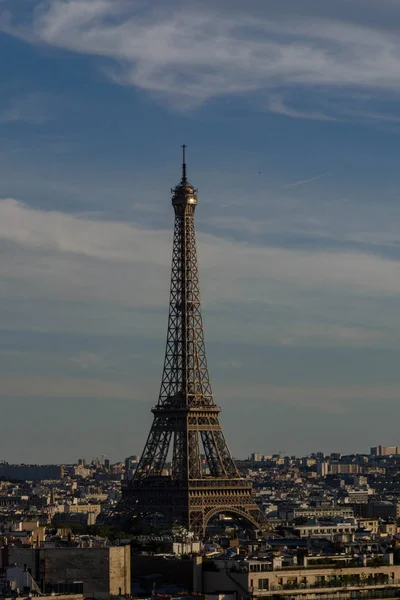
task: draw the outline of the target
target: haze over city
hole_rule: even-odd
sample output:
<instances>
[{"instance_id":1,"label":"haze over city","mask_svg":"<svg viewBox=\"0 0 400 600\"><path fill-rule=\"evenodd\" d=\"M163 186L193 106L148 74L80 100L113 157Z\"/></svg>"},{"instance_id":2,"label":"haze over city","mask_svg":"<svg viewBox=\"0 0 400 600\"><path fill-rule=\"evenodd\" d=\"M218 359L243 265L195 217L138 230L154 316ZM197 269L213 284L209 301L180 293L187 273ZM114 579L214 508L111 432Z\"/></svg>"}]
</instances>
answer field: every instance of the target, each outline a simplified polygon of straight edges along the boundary
<instances>
[{"instance_id":1,"label":"haze over city","mask_svg":"<svg viewBox=\"0 0 400 600\"><path fill-rule=\"evenodd\" d=\"M184 2L99 0L49 0L42 2L0 0L1 93L0 98L0 357L1 458L13 462L65 462L104 454L115 460L140 453L152 421L150 409L157 401L165 348L173 223L170 190L180 179L181 144L188 144L188 176L200 192L196 215L204 323L211 380L231 453L241 458L255 451L301 455L313 451L363 452L379 443L397 444L400 413L400 278L399 138L400 3L385 0L232 1L221 1Z\"/></svg>"}]
</instances>

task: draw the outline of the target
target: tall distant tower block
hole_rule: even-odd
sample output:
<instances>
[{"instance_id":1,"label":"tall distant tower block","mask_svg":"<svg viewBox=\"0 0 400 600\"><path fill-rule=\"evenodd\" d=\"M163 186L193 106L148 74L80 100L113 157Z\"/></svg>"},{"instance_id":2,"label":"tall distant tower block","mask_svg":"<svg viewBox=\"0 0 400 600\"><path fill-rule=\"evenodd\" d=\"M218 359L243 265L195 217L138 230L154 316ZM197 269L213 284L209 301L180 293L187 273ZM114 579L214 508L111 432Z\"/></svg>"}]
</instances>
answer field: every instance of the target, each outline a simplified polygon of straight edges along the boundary
<instances>
[{"instance_id":1,"label":"tall distant tower block","mask_svg":"<svg viewBox=\"0 0 400 600\"><path fill-rule=\"evenodd\" d=\"M201 309L194 215L198 200L197 191L188 181L186 172L185 145L183 148L182 181L172 190L172 204L175 216L168 328L164 366L158 404L152 409L154 420L134 477L123 489L122 498L114 512L114 517L130 521L161 513L168 524L179 523L197 535L203 535L208 522L216 513L232 514L244 519L257 529L267 529L267 521L253 499L251 482L241 477L226 443L218 418L220 410L214 402L207 364ZM167 460L170 466L166 469Z\"/></svg>"}]
</instances>

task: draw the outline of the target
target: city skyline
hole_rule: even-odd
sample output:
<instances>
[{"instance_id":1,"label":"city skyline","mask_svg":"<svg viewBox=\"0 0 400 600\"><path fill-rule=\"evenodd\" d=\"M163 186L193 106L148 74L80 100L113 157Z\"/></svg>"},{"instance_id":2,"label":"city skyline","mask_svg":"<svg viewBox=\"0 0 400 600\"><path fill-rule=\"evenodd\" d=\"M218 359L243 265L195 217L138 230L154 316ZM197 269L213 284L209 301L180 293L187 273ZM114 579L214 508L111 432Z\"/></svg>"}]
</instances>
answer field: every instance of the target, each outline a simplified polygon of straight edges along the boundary
<instances>
[{"instance_id":1,"label":"city skyline","mask_svg":"<svg viewBox=\"0 0 400 600\"><path fill-rule=\"evenodd\" d=\"M2 67L3 80L0 107L0 217L1 277L0 410L9 425L0 438L0 457L13 462L65 462L80 454L127 456L143 447L159 391L166 334L173 218L169 190L179 178L181 143L188 143L188 173L199 189L197 224L204 324L211 379L228 444L234 456L245 456L259 446L270 452L344 451L376 445L378 439L397 444L396 426L400 413L400 324L398 167L399 129L398 88L400 7L388 0L353 0L354 13L345 0L324 7L317 1L232 1L227 15L223 1L188 4L155 2L150 10L141 2L70 0L26 3L19 0L0 1L0 52L10 58Z\"/></svg>"},{"instance_id":2,"label":"city skyline","mask_svg":"<svg viewBox=\"0 0 400 600\"><path fill-rule=\"evenodd\" d=\"M252 464L259 462L267 462L272 459L278 461L285 458L289 459L301 460L305 458L313 458L320 462L332 460L335 462L351 457L384 457L387 459L397 458L400 454L400 446L391 446L380 444L363 451L359 450L353 453L346 453L338 451L327 453L315 450L305 455L292 455L282 451L274 453L262 452L253 450L248 456L233 457L237 462L250 460ZM72 462L54 463L49 462L42 466L63 465L77 465L83 467L93 465L100 467L106 465L123 465L124 462L127 470L127 461L134 464L136 469L141 457L140 451L127 457L120 457L111 462L107 455L82 457L76 458ZM0 458L0 465L8 465L24 467L29 465L23 463L19 465L7 460ZM206 464L206 454L201 454L204 464ZM167 459L166 464L170 468L172 461ZM29 466L40 466L33 463Z\"/></svg>"}]
</instances>

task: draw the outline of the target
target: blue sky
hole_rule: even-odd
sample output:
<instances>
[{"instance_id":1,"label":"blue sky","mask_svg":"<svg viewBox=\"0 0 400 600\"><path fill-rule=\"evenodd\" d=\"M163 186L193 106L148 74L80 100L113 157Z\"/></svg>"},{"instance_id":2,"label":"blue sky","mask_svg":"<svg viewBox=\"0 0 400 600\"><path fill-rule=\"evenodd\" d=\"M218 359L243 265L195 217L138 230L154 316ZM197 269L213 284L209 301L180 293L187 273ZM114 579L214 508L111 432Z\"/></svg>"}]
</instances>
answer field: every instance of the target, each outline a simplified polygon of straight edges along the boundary
<instances>
[{"instance_id":1,"label":"blue sky","mask_svg":"<svg viewBox=\"0 0 400 600\"><path fill-rule=\"evenodd\" d=\"M260 452L363 451L379 443L399 444L397 423L400 417L400 211L399 200L400 108L400 3L396 0L219 0L152 2L137 0L0 0L0 402L1 416L0 459L28 462L65 461L104 454L115 460L141 451L151 420L150 408L157 401L166 333L173 217L169 191L179 178L181 143L187 143L190 179L200 189L197 222L203 306L210 372L228 443L236 456Z\"/></svg>"}]
</instances>

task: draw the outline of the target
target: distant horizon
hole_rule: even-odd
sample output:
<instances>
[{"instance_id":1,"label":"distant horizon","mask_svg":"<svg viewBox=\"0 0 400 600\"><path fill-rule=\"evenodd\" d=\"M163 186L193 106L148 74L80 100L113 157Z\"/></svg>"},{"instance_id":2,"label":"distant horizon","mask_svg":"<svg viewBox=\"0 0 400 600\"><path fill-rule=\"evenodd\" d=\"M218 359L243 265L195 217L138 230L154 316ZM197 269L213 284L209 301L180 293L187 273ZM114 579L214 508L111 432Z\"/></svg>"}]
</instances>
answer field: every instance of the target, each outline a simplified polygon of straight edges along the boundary
<instances>
[{"instance_id":1,"label":"distant horizon","mask_svg":"<svg viewBox=\"0 0 400 600\"><path fill-rule=\"evenodd\" d=\"M316 451L312 451L306 454L301 454L289 453L291 454L261 452L254 451L254 453L259 453L265 456L277 456L281 454L281 459L287 456L291 457L294 456L297 458L303 458L312 455L316 455L320 452L324 453L325 457L328 457L332 454L341 454L341 456L369 455L371 452L350 452L332 451L328 452L321 450ZM85 460L87 465L90 465L92 461L97 459L100 460L100 457L95 457L88 459L83 456L77 458L75 462L69 461L53 462L35 462L31 463L15 462L5 459L0 458L0 464L2 464L32 466L48 466L52 465L61 466L76 465L81 458ZM127 456L121 459L109 459L106 454L104 458L110 460L110 465L124 463L124 460L129 457ZM253 452L245 457L239 457L233 454L234 460L248 460ZM391 444L377 444L376 446L382 445L391 447ZM141 454L140 453L136 455L140 458ZM134 453L128 456L135 456Z\"/></svg>"}]
</instances>

